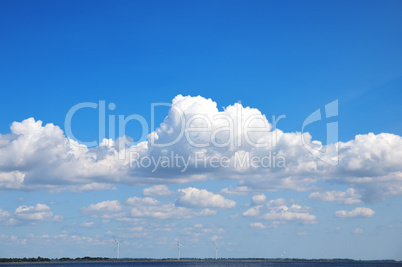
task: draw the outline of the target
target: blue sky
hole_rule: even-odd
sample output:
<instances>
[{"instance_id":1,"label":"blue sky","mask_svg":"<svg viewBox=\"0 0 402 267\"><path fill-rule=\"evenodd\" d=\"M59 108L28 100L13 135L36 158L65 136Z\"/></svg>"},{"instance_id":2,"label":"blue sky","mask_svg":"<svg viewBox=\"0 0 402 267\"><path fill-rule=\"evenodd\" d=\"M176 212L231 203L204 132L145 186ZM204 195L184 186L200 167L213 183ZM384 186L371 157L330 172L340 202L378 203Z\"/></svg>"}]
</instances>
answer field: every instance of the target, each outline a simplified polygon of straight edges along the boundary
<instances>
[{"instance_id":1,"label":"blue sky","mask_svg":"<svg viewBox=\"0 0 402 267\"><path fill-rule=\"evenodd\" d=\"M183 257L214 257L214 241L220 257L293 257L312 258L401 259L402 205L401 134L402 42L401 27L402 3L398 1L283 1L175 1L171 2L109 1L3 1L0 11L1 55L0 74L0 257L43 257L114 256L113 235L121 240L120 257L176 257L176 250L172 243L181 240ZM159 107L151 114L151 103L171 103L182 111L186 120L197 114L212 120L212 129L223 129L222 121L211 119L217 115L236 120L239 111L245 120L255 115L261 116L254 126L272 125L272 118L285 115L274 128L253 135L260 143L275 138L278 144L270 149L234 144L218 147L210 143L204 148L195 148L184 137L165 149L150 147L151 139L139 140L143 131L150 134L152 115L159 142L170 140L183 129L178 128L174 108ZM193 167L182 172L181 165L155 171L143 166L130 166L130 152L142 158L158 158L168 151L184 157L193 156L201 150L220 159L248 153L260 157L272 150L285 158L286 166L271 168ZM116 121L134 114L143 117L149 128L134 119L125 125L125 134L133 138L122 159L118 159L117 138L124 134L115 127L116 137L105 145L86 148L78 144L99 139L98 109L84 108L75 113L70 124L75 137L65 135L65 118L71 108L83 102L98 104L105 100L105 127L109 130L111 115ZM312 137L300 134L304 120L319 108L323 119L304 128ZM327 145L327 123L338 122L337 141ZM319 140L326 149L323 157L309 153L302 141L317 149ZM338 99L336 116L326 119L325 106ZM190 136L198 142L211 141L211 131ZM329 158L338 160L335 166L327 162ZM204 123L196 120L194 126L205 127ZM110 103L116 104L114 111L107 108ZM224 141L227 133L220 132Z\"/></svg>"}]
</instances>

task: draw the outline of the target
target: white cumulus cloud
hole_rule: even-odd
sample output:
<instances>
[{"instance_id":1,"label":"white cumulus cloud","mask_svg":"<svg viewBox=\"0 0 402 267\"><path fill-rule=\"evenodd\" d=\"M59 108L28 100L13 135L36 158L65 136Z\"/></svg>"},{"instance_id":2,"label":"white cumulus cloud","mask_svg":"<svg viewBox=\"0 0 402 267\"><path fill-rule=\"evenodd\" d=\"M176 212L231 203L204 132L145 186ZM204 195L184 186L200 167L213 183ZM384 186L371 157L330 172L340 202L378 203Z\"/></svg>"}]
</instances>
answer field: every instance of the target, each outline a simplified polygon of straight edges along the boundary
<instances>
[{"instance_id":1,"label":"white cumulus cloud","mask_svg":"<svg viewBox=\"0 0 402 267\"><path fill-rule=\"evenodd\" d=\"M178 95L172 101L172 105L165 119L145 141L137 144L123 145L127 139L106 140L98 147L89 148L67 137L59 127L50 123L45 125L41 121L30 118L20 122L12 122L10 134L0 135L0 189L27 190L48 190L54 192L69 190L76 192L115 189L118 184L134 185L180 183L186 183L208 179L236 179L240 187L233 189L223 189L220 194L231 195L243 195L249 190L287 190L306 191L319 181L344 184L356 189L362 196L358 197L352 192L341 193L336 191L313 193L312 198L348 204L357 203L358 199L368 202L377 201L389 196L402 195L402 137L389 133L356 135L353 140L326 145L313 139L309 133L293 132L288 133L272 127L266 116L257 109L243 106L237 103L219 110L215 101L198 96L194 97ZM327 158L339 157L338 166L333 166L325 163L305 149L305 145L324 151ZM144 191L144 195L151 194L170 194L155 189Z\"/></svg>"},{"instance_id":2,"label":"white cumulus cloud","mask_svg":"<svg viewBox=\"0 0 402 267\"><path fill-rule=\"evenodd\" d=\"M341 218L349 218L366 217L370 217L374 216L375 212L375 211L369 208L363 207L358 207L350 211L342 210L337 211L335 212L335 216Z\"/></svg>"},{"instance_id":3,"label":"white cumulus cloud","mask_svg":"<svg viewBox=\"0 0 402 267\"><path fill-rule=\"evenodd\" d=\"M266 220L271 222L271 227L277 227L277 225L285 223L291 221L298 221L303 223L310 224L317 223L317 216L310 214L310 207L302 206L295 204L293 200L288 200L281 198L277 199L270 200L262 205L258 205L250 208L244 212L243 211L243 216L248 217L254 217Z\"/></svg>"},{"instance_id":4,"label":"white cumulus cloud","mask_svg":"<svg viewBox=\"0 0 402 267\"><path fill-rule=\"evenodd\" d=\"M243 211L243 216L248 217L254 217L259 215L260 213L260 208L261 210L262 206L255 206L250 208L244 212Z\"/></svg>"},{"instance_id":5,"label":"white cumulus cloud","mask_svg":"<svg viewBox=\"0 0 402 267\"><path fill-rule=\"evenodd\" d=\"M91 215L93 217L97 217L108 218L112 217L121 216L120 212L123 208L118 200L108 200L107 201L103 201L95 204L91 204L87 207L83 207L81 210L83 214L87 215Z\"/></svg>"},{"instance_id":6,"label":"white cumulus cloud","mask_svg":"<svg viewBox=\"0 0 402 267\"><path fill-rule=\"evenodd\" d=\"M149 196L166 197L175 195L175 192L168 190L170 189L166 186L168 185L155 185L148 188L145 188L143 191L143 195L145 196Z\"/></svg>"},{"instance_id":7,"label":"white cumulus cloud","mask_svg":"<svg viewBox=\"0 0 402 267\"><path fill-rule=\"evenodd\" d=\"M182 206L188 207L205 208L220 208L224 209L231 208L235 207L236 203L235 201L227 199L222 196L218 194L215 194L204 189L199 189L191 187L186 188L177 190L180 194L176 202L177 205Z\"/></svg>"},{"instance_id":8,"label":"white cumulus cloud","mask_svg":"<svg viewBox=\"0 0 402 267\"><path fill-rule=\"evenodd\" d=\"M306 223L315 223L317 219L315 215L312 215L308 213L302 212L297 212L285 210L281 210L283 211L272 211L264 215L263 218L267 220L278 221L300 221Z\"/></svg>"},{"instance_id":9,"label":"white cumulus cloud","mask_svg":"<svg viewBox=\"0 0 402 267\"><path fill-rule=\"evenodd\" d=\"M361 202L360 197L360 195L352 188L350 188L345 191L347 192L341 191L334 191L318 192L314 192L309 195L309 198L326 202L337 202L340 204L357 204Z\"/></svg>"},{"instance_id":10,"label":"white cumulus cloud","mask_svg":"<svg viewBox=\"0 0 402 267\"><path fill-rule=\"evenodd\" d=\"M27 221L33 223L47 221L59 221L63 220L63 217L58 215L54 216L52 211L50 207L45 204L41 204L39 203L34 206L28 206L24 205L17 207L14 213L14 218L19 221Z\"/></svg>"},{"instance_id":11,"label":"white cumulus cloud","mask_svg":"<svg viewBox=\"0 0 402 267\"><path fill-rule=\"evenodd\" d=\"M163 202L151 197L146 197L142 198L137 196L133 196L122 202L115 200L108 200L97 203L91 204L87 207L81 208L81 214L97 218L103 218L114 219L120 221L132 221L138 218L176 219L191 218L201 216L208 216L215 215L218 211L208 208L200 208L195 210L188 207L177 206L175 203L169 202Z\"/></svg>"}]
</instances>

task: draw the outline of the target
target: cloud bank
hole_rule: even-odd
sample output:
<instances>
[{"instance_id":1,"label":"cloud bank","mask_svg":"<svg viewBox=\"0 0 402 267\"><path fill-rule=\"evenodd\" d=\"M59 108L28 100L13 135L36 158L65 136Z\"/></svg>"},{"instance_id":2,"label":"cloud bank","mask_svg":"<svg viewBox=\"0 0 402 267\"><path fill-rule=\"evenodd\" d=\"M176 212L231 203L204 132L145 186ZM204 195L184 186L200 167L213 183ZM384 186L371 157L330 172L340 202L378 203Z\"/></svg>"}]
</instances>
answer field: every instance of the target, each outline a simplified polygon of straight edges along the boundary
<instances>
[{"instance_id":1,"label":"cloud bank","mask_svg":"<svg viewBox=\"0 0 402 267\"><path fill-rule=\"evenodd\" d=\"M218 212L214 209L226 209L235 207L236 202L225 198L218 194L215 194L204 189L200 189L189 187L184 189L180 189L175 193L178 197L175 203L166 201L163 202L151 197L146 197L142 198L137 196L130 197L126 201L122 202L115 200L109 200L89 205L88 207L81 207L81 214L95 218L104 218L108 219L112 218L122 220L137 218L174 219L187 219L195 217L215 215ZM151 187L144 190L144 192L154 191L155 187ZM170 189L166 188L171 193Z\"/></svg>"},{"instance_id":2,"label":"cloud bank","mask_svg":"<svg viewBox=\"0 0 402 267\"><path fill-rule=\"evenodd\" d=\"M326 202L336 202L339 204L357 204L361 202L360 197L360 195L352 188L350 188L345 191L347 192L339 191L334 191L318 192L314 192L309 195L309 198Z\"/></svg>"},{"instance_id":3,"label":"cloud bank","mask_svg":"<svg viewBox=\"0 0 402 267\"><path fill-rule=\"evenodd\" d=\"M122 149L125 139L105 140L99 147L89 148L67 137L59 127L52 124L43 125L41 121L30 118L20 122L12 122L10 134L0 135L0 190L36 190L43 189L55 192L63 190L70 190L74 192L115 189L119 184L132 185L152 185L174 183L187 183L206 179L237 180L239 185L238 190L228 189L221 194L242 194L250 190L274 190L285 189L301 191L310 190L318 181L343 184L358 190L343 192L319 192L311 194L310 198L325 201L334 201L344 204L354 204L361 200L368 202L380 200L389 196L402 195L402 137L387 133L357 135L353 140L326 145L318 141L314 141L309 133L292 132L287 133L276 128L274 122L270 122L258 109L245 107L238 103L218 111L216 102L199 96L195 97L178 95L174 98L167 116L162 124L149 134L147 140L138 144L131 144ZM333 166L316 157L305 149L305 145L326 151L327 158L339 157L338 166ZM170 194L161 188L156 188L143 195ZM189 192L182 192L181 204L195 206L185 198ZM193 196L202 197L203 192L192 192ZM229 202L218 205L231 206ZM281 216L272 214L271 218Z\"/></svg>"},{"instance_id":4,"label":"cloud bank","mask_svg":"<svg viewBox=\"0 0 402 267\"><path fill-rule=\"evenodd\" d=\"M311 208L307 206L301 206L294 203L294 200L288 200L281 198L278 199L274 199L266 202L264 198L264 201L259 201L260 204L252 207L243 212L243 216L251 218L251 219L256 218L259 220L264 220L270 223L269 227L278 227L278 225L293 221L302 223L307 224L313 224L317 223L317 218L314 214L310 214ZM258 220L257 222L250 223L250 227L264 229L268 227ZM255 203L255 199L253 197L253 203Z\"/></svg>"}]
</instances>

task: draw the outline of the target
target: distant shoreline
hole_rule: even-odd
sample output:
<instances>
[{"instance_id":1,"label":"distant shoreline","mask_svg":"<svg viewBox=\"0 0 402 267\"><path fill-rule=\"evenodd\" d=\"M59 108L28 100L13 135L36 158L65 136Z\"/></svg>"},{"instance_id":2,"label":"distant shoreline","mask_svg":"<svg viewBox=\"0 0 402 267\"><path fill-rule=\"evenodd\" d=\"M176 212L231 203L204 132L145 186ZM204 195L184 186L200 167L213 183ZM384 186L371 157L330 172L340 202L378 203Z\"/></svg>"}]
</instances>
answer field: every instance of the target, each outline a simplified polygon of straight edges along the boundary
<instances>
[{"instance_id":1,"label":"distant shoreline","mask_svg":"<svg viewBox=\"0 0 402 267\"><path fill-rule=\"evenodd\" d=\"M89 262L87 263L102 262L213 262L217 261L224 262L350 262L373 263L398 263L402 261L392 260L393 259L371 260L340 259L310 259L288 258L283 259L275 258L226 258L216 259L208 258L204 259L200 258L184 258L179 260L172 258L155 259L143 258L124 258L118 259L106 258L94 257L72 258L60 258L54 259L38 257L39 258L0 258L0 264L13 263L73 263L82 263Z\"/></svg>"}]
</instances>

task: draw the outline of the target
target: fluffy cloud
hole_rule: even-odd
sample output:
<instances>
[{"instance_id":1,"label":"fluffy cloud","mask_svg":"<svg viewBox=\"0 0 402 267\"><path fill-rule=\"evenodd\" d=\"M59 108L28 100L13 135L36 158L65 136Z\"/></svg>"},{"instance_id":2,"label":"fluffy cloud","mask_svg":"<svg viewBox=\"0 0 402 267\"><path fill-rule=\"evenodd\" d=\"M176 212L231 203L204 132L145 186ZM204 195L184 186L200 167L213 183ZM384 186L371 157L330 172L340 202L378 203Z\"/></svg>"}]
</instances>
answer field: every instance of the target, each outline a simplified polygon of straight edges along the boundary
<instances>
[{"instance_id":1,"label":"fluffy cloud","mask_svg":"<svg viewBox=\"0 0 402 267\"><path fill-rule=\"evenodd\" d=\"M83 190L110 189L111 186L98 181L111 176L116 175L116 165L112 162L116 162L116 153L113 149L103 148L89 149L66 137L58 126L51 124L47 124L43 127L41 121L36 121L32 118L19 122L14 122L11 126L11 134L7 136L0 136L3 144L0 148L0 187L11 189L41 189L56 190L63 187L76 191Z\"/></svg>"},{"instance_id":2,"label":"fluffy cloud","mask_svg":"<svg viewBox=\"0 0 402 267\"><path fill-rule=\"evenodd\" d=\"M277 227L278 224L282 224L291 221L298 221L304 223L317 223L317 219L316 216L309 213L310 208L306 206L302 206L293 203L293 200L286 200L282 198L271 200L265 203L260 203L263 205L258 205L250 208L244 212L243 211L243 216L248 217L255 217L269 221L271 221L271 227ZM262 228L256 225L260 222L256 222L258 223L251 227Z\"/></svg>"},{"instance_id":3,"label":"fluffy cloud","mask_svg":"<svg viewBox=\"0 0 402 267\"><path fill-rule=\"evenodd\" d=\"M152 196L163 197L174 196L175 194L175 192L169 190L169 188L165 185L155 185L148 188L145 188L143 191L143 195L146 196Z\"/></svg>"},{"instance_id":4,"label":"fluffy cloud","mask_svg":"<svg viewBox=\"0 0 402 267\"><path fill-rule=\"evenodd\" d=\"M82 214L89 215L93 217L98 217L109 218L113 217L122 216L120 212L123 208L118 200L108 200L107 201L103 201L95 204L91 204L87 207L83 207L81 210Z\"/></svg>"},{"instance_id":5,"label":"fluffy cloud","mask_svg":"<svg viewBox=\"0 0 402 267\"><path fill-rule=\"evenodd\" d=\"M337 202L340 204L357 204L361 202L360 197L360 195L352 188L350 188L345 191L347 192L339 191L334 191L318 192L314 192L309 195L309 198L326 202Z\"/></svg>"},{"instance_id":6,"label":"fluffy cloud","mask_svg":"<svg viewBox=\"0 0 402 267\"><path fill-rule=\"evenodd\" d=\"M287 189L300 191L308 190L319 180L346 184L358 190L362 200L368 202L380 200L390 196L402 194L402 169L400 163L402 156L402 140L400 136L386 133L357 135L354 140L324 146L321 142L313 140L309 133L287 133L275 128L259 110L243 106L237 103L219 111L216 102L199 96L195 97L177 95L173 100L171 108L162 124L149 134L147 140L138 144L125 145L127 139L105 140L99 147L89 148L65 136L60 128L52 124L42 125L42 121L36 121L32 118L11 124L11 134L0 136L0 189L29 190L44 189L56 192L61 190L82 191L116 189L115 184L141 185L149 184L184 183L208 179L234 179L239 181L240 188L222 190L222 194L241 194L248 190L272 190ZM330 199L342 203L356 202L356 197L343 196L336 192L330 192L327 196L318 194L311 196L318 199ZM333 166L321 160L332 161L338 157L338 166ZM162 189L159 193L148 191L143 194L165 194ZM325 155L319 159L316 154L325 150ZM313 148L317 153L312 153L306 147Z\"/></svg>"},{"instance_id":7,"label":"fluffy cloud","mask_svg":"<svg viewBox=\"0 0 402 267\"><path fill-rule=\"evenodd\" d=\"M28 221L26 222L34 223L46 221L60 221L64 219L62 216L57 215L53 215L53 212L52 212L50 207L45 204L41 204L39 203L34 206L25 206L27 205L20 206L15 210L14 214L14 218L18 221Z\"/></svg>"},{"instance_id":8,"label":"fluffy cloud","mask_svg":"<svg viewBox=\"0 0 402 267\"><path fill-rule=\"evenodd\" d=\"M281 206L274 208L273 208L267 213L263 216L264 219L272 221L299 221L305 223L316 223L317 219L315 215L312 215L307 212L308 208L299 206L299 205L294 204L289 207L287 206Z\"/></svg>"},{"instance_id":9,"label":"fluffy cloud","mask_svg":"<svg viewBox=\"0 0 402 267\"><path fill-rule=\"evenodd\" d=\"M398 195L402 194L402 171L399 163L402 157L402 138L396 135L385 133L377 134L370 133L366 135L357 135L354 140L345 143L339 142L339 165L336 171L340 178L334 180L353 185L358 188L362 194L363 200L370 202L386 197L384 196Z\"/></svg>"},{"instance_id":10,"label":"fluffy cloud","mask_svg":"<svg viewBox=\"0 0 402 267\"><path fill-rule=\"evenodd\" d=\"M189 187L189 188L177 190L180 194L179 198L177 199L176 204L180 206L190 207L203 208L220 208L224 209L231 208L235 207L236 202L232 200L226 199L222 196L218 194L215 194L204 189L200 189Z\"/></svg>"},{"instance_id":11,"label":"fluffy cloud","mask_svg":"<svg viewBox=\"0 0 402 267\"><path fill-rule=\"evenodd\" d=\"M367 217L372 217L375 213L375 211L369 208L363 207L358 207L350 211L342 210L336 211L335 216L341 218L348 218Z\"/></svg>"},{"instance_id":12,"label":"fluffy cloud","mask_svg":"<svg viewBox=\"0 0 402 267\"><path fill-rule=\"evenodd\" d=\"M92 204L84 211L99 211L105 213L109 212L113 212L120 211L122 208L119 202L115 200L111 201L106 201L100 202L96 204Z\"/></svg>"},{"instance_id":13,"label":"fluffy cloud","mask_svg":"<svg viewBox=\"0 0 402 267\"><path fill-rule=\"evenodd\" d=\"M363 234L363 232L364 232L362 228L357 227L357 229L356 227L353 231L354 234Z\"/></svg>"},{"instance_id":14,"label":"fluffy cloud","mask_svg":"<svg viewBox=\"0 0 402 267\"><path fill-rule=\"evenodd\" d=\"M254 217L259 215L260 213L260 209L263 207L261 206L257 206L250 208L244 212L243 211L243 216L248 217Z\"/></svg>"},{"instance_id":15,"label":"fluffy cloud","mask_svg":"<svg viewBox=\"0 0 402 267\"><path fill-rule=\"evenodd\" d=\"M176 218L174 219L190 218L196 215L189 209L181 207L176 207L175 204L168 202L163 203L155 199L149 197L143 198L135 197L127 199L127 203L131 206L130 213L132 217L139 217L152 218L165 219Z\"/></svg>"},{"instance_id":16,"label":"fluffy cloud","mask_svg":"<svg viewBox=\"0 0 402 267\"><path fill-rule=\"evenodd\" d=\"M195 208L222 208L220 209L232 208L236 205L235 201L231 200L225 198L219 194L212 193L204 189L199 189L191 187L186 188L182 189L178 189L177 192L172 191L165 185L156 185L151 187L143 189L143 195L148 196L164 197L171 196L176 196L176 206ZM157 200L147 197L140 200L144 202L152 201L156 203ZM136 196L135 198L130 198L127 202L129 203L133 201L140 201Z\"/></svg>"},{"instance_id":17,"label":"fluffy cloud","mask_svg":"<svg viewBox=\"0 0 402 267\"><path fill-rule=\"evenodd\" d=\"M177 206L173 203L169 202L162 202L156 199L149 197L140 198L142 197L133 196L122 202L115 200L110 200L104 201L81 208L81 212L86 215L96 218L114 218L120 221L128 221L132 219L139 218L173 219L190 218L200 216L208 216L216 214L216 211L208 208L197 210L193 210L189 208Z\"/></svg>"},{"instance_id":18,"label":"fluffy cloud","mask_svg":"<svg viewBox=\"0 0 402 267\"><path fill-rule=\"evenodd\" d=\"M253 203L257 204L261 204L261 203L265 202L266 198L266 195L264 194L257 194L259 195L254 195L252 198Z\"/></svg>"}]
</instances>

